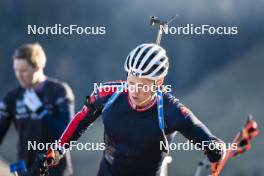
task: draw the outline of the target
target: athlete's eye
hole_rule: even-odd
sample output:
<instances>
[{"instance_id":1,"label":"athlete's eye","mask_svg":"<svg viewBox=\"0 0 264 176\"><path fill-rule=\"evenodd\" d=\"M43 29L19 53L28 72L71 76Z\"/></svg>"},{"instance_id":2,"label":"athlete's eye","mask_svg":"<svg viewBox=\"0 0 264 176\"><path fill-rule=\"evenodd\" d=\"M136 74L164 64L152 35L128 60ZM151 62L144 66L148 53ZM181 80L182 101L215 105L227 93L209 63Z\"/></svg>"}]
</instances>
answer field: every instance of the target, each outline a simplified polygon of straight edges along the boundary
<instances>
[{"instance_id":1,"label":"athlete's eye","mask_svg":"<svg viewBox=\"0 0 264 176\"><path fill-rule=\"evenodd\" d=\"M135 85L135 83L134 82L128 81L128 84L131 85Z\"/></svg>"}]
</instances>

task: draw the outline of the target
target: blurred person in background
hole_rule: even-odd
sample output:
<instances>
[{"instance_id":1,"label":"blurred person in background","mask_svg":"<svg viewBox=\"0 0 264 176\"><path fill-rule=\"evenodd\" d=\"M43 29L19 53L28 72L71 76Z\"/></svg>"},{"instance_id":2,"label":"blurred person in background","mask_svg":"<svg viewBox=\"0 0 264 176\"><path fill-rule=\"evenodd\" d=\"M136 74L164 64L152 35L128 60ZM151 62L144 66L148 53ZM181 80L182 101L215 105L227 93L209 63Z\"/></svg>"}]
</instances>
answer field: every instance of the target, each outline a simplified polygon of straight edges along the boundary
<instances>
[{"instance_id":1,"label":"blurred person in background","mask_svg":"<svg viewBox=\"0 0 264 176\"><path fill-rule=\"evenodd\" d=\"M45 143L54 143L60 137L74 113L74 96L70 87L65 83L52 78L47 77L44 73L44 69L46 64L46 56L42 46L38 43L29 43L20 47L14 52L13 59L13 68L19 85L4 95L0 103L0 144L1 144L12 122L13 123L18 134L18 138L17 147L18 151L17 156L19 160L25 160L27 167L30 168L33 164L38 154L46 152L46 149L33 149L32 144L30 149L29 147L29 143L34 144ZM67 152L66 156L59 165L58 167L50 169L50 174L58 176L67 175L72 175L72 169L71 165L70 154ZM10 153L13 149L10 145Z\"/></svg>"}]
</instances>

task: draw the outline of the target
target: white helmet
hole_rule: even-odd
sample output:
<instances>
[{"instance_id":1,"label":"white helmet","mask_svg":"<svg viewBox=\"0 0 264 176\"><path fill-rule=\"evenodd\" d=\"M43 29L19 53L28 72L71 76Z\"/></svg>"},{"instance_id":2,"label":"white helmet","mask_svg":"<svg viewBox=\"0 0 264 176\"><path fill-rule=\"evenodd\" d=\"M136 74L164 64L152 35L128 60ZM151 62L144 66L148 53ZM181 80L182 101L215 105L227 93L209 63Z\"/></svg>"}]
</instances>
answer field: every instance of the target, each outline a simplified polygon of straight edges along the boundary
<instances>
[{"instance_id":1,"label":"white helmet","mask_svg":"<svg viewBox=\"0 0 264 176\"><path fill-rule=\"evenodd\" d=\"M124 66L126 71L134 76L136 76L153 80L156 80L162 78L166 76L168 71L169 65L168 57L166 55L166 50L161 47L155 44L150 43L146 43L138 46L133 50L130 52L126 59L125 65Z\"/></svg>"}]
</instances>

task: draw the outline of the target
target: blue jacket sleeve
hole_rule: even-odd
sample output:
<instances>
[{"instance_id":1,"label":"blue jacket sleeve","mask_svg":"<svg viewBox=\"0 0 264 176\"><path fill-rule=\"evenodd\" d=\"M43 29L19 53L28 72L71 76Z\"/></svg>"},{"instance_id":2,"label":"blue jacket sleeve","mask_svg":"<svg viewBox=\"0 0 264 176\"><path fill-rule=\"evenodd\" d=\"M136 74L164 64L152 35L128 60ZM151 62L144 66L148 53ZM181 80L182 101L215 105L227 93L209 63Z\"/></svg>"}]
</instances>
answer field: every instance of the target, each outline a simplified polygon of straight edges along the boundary
<instances>
[{"instance_id":1,"label":"blue jacket sleeve","mask_svg":"<svg viewBox=\"0 0 264 176\"><path fill-rule=\"evenodd\" d=\"M10 110L10 105L8 100L8 96L6 96L2 99L4 100L0 100L0 144L1 144L6 134L6 132L7 132L12 121L12 114Z\"/></svg>"}]
</instances>

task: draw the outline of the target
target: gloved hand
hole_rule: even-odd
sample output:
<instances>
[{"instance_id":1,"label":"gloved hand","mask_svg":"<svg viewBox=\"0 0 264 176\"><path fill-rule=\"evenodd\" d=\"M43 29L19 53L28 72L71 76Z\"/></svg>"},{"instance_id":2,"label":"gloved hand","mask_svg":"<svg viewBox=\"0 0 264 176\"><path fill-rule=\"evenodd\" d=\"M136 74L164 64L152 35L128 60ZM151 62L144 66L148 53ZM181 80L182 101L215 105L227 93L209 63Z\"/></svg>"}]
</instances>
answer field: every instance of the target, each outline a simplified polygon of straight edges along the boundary
<instances>
[{"instance_id":1,"label":"gloved hand","mask_svg":"<svg viewBox=\"0 0 264 176\"><path fill-rule=\"evenodd\" d=\"M54 166L58 165L60 160L63 158L63 154L60 152L62 151L49 149L46 153L46 161L48 166Z\"/></svg>"},{"instance_id":2,"label":"gloved hand","mask_svg":"<svg viewBox=\"0 0 264 176\"><path fill-rule=\"evenodd\" d=\"M204 151L206 152L204 152L207 156L208 160L212 163L217 162L221 160L225 157L226 153L226 149L225 144L223 141L219 140L215 140L210 142L211 143L215 146L213 150L210 150L209 148Z\"/></svg>"},{"instance_id":3,"label":"gloved hand","mask_svg":"<svg viewBox=\"0 0 264 176\"><path fill-rule=\"evenodd\" d=\"M43 104L42 103L35 91L33 89L29 89L25 91L24 96L24 101L27 106L32 112L36 112L39 108L41 108Z\"/></svg>"}]
</instances>

